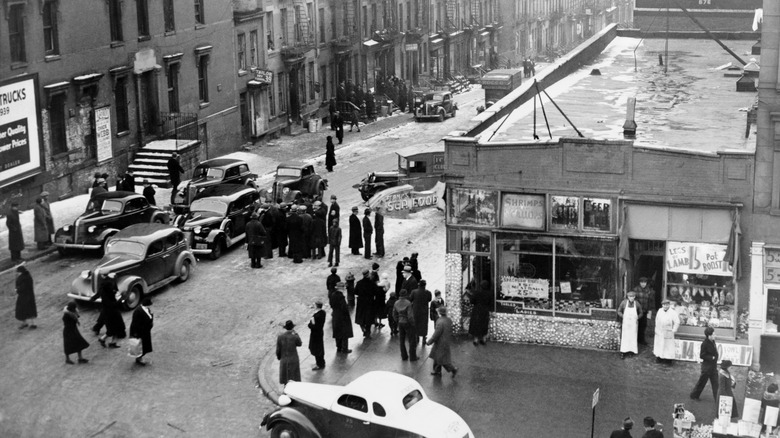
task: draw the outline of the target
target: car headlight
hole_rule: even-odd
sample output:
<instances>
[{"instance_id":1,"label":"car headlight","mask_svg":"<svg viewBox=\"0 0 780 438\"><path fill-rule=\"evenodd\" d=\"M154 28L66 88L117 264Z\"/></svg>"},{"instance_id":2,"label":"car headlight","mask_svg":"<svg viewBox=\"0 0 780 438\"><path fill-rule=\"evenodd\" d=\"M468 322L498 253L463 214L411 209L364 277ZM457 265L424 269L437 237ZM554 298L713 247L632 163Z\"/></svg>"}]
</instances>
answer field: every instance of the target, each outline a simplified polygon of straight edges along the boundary
<instances>
[{"instance_id":1,"label":"car headlight","mask_svg":"<svg viewBox=\"0 0 780 438\"><path fill-rule=\"evenodd\" d=\"M202 228L199 226L197 226L193 228L193 233L198 234L200 234Z\"/></svg>"},{"instance_id":2,"label":"car headlight","mask_svg":"<svg viewBox=\"0 0 780 438\"><path fill-rule=\"evenodd\" d=\"M96 226L93 225L93 226L88 227L87 230L88 233L94 233L96 229Z\"/></svg>"},{"instance_id":3,"label":"car headlight","mask_svg":"<svg viewBox=\"0 0 780 438\"><path fill-rule=\"evenodd\" d=\"M83 279L87 279L90 277L91 271L87 270L81 272L80 277Z\"/></svg>"},{"instance_id":4,"label":"car headlight","mask_svg":"<svg viewBox=\"0 0 780 438\"><path fill-rule=\"evenodd\" d=\"M67 233L68 232L70 232L70 225L66 225L63 227L63 231Z\"/></svg>"},{"instance_id":5,"label":"car headlight","mask_svg":"<svg viewBox=\"0 0 780 438\"><path fill-rule=\"evenodd\" d=\"M267 193L271 194L273 193L273 189L272 188L268 188L267 191Z\"/></svg>"},{"instance_id":6,"label":"car headlight","mask_svg":"<svg viewBox=\"0 0 780 438\"><path fill-rule=\"evenodd\" d=\"M280 406L285 406L289 405L292 401L290 397L285 394L283 394L279 396L278 401Z\"/></svg>"},{"instance_id":7,"label":"car headlight","mask_svg":"<svg viewBox=\"0 0 780 438\"><path fill-rule=\"evenodd\" d=\"M290 188L289 187L285 187L282 192L282 193L286 195L287 194L290 192Z\"/></svg>"}]
</instances>

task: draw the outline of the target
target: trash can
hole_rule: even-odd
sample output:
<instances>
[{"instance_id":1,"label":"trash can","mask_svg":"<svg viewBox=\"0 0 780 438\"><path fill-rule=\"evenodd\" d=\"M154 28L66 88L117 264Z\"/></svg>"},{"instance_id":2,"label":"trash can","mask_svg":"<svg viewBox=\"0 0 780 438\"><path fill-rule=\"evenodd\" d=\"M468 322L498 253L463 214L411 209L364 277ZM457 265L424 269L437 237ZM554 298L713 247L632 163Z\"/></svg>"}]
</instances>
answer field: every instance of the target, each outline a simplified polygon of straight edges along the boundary
<instances>
[{"instance_id":1,"label":"trash can","mask_svg":"<svg viewBox=\"0 0 780 438\"><path fill-rule=\"evenodd\" d=\"M387 117L389 109L389 107L387 106L381 106L380 111L380 116L383 117Z\"/></svg>"},{"instance_id":2,"label":"trash can","mask_svg":"<svg viewBox=\"0 0 780 438\"><path fill-rule=\"evenodd\" d=\"M317 118L311 118L310 120L309 118L308 129L310 133L318 132L319 128L320 120Z\"/></svg>"}]
</instances>

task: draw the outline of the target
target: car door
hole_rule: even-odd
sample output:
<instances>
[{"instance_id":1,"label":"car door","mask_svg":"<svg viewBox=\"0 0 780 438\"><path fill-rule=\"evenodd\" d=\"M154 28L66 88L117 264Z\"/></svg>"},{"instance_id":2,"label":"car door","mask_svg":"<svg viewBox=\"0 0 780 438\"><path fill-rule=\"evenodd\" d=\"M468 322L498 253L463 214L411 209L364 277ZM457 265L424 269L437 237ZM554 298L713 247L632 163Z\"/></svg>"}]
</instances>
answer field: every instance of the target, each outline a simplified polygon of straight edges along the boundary
<instances>
[{"instance_id":1,"label":"car door","mask_svg":"<svg viewBox=\"0 0 780 438\"><path fill-rule=\"evenodd\" d=\"M347 393L340 396L331 409L334 414L333 425L330 430L337 431L340 438L353 438L375 437L375 429L371 421L371 417L368 401L363 397L356 395Z\"/></svg>"},{"instance_id":2,"label":"car door","mask_svg":"<svg viewBox=\"0 0 780 438\"><path fill-rule=\"evenodd\" d=\"M148 285L151 286L160 281L166 277L166 264L170 254L166 258L165 245L165 237L153 241L148 246L146 256L142 264L142 275Z\"/></svg>"},{"instance_id":3,"label":"car door","mask_svg":"<svg viewBox=\"0 0 780 438\"><path fill-rule=\"evenodd\" d=\"M232 239L232 238L243 233L247 221L246 212L246 208L249 202L249 199L245 194L231 203L228 208L228 217L231 222L230 232L228 237Z\"/></svg>"},{"instance_id":4,"label":"car door","mask_svg":"<svg viewBox=\"0 0 780 438\"><path fill-rule=\"evenodd\" d=\"M144 215L149 212L149 205L147 200L143 197L139 197L128 200L125 204L124 211L120 220L121 224L120 228L124 228L130 225L138 223L149 222Z\"/></svg>"},{"instance_id":5,"label":"car door","mask_svg":"<svg viewBox=\"0 0 780 438\"><path fill-rule=\"evenodd\" d=\"M176 270L176 262L179 254L180 254L183 243L184 237L182 232L177 230L168 235L164 240L164 251L162 258L165 264L165 269L163 273L163 279L178 274Z\"/></svg>"},{"instance_id":6,"label":"car door","mask_svg":"<svg viewBox=\"0 0 780 438\"><path fill-rule=\"evenodd\" d=\"M313 179L314 171L313 166L307 165L302 168L301 173L301 179L299 191L300 190L305 193L314 193L314 188L313 183L314 177Z\"/></svg>"}]
</instances>

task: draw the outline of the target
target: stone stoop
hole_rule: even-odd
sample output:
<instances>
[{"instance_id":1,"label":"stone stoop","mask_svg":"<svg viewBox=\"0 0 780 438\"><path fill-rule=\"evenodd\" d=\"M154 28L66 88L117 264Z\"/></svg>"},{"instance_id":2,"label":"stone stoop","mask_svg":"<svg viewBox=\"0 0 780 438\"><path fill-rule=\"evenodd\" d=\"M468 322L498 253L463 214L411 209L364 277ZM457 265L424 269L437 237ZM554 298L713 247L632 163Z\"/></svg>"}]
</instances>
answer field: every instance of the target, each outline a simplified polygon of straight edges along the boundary
<instances>
[{"instance_id":1,"label":"stone stoop","mask_svg":"<svg viewBox=\"0 0 780 438\"><path fill-rule=\"evenodd\" d=\"M145 147L137 152L133 162L129 165L129 169L133 171L137 185L141 186L144 179L148 179L149 182L161 188L169 188L170 184L167 167L167 161L171 156L173 151L166 149L157 149Z\"/></svg>"}]
</instances>

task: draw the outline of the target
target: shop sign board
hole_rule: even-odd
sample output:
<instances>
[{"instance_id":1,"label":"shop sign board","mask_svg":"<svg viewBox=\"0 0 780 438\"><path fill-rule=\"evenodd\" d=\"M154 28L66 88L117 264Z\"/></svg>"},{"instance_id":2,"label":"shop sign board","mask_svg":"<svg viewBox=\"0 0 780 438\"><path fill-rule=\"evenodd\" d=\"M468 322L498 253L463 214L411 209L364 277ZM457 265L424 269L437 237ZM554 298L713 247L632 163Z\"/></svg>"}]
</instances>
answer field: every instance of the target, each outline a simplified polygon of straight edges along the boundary
<instances>
[{"instance_id":1,"label":"shop sign board","mask_svg":"<svg viewBox=\"0 0 780 438\"><path fill-rule=\"evenodd\" d=\"M768 283L780 283L780 248L765 248L764 255L764 281Z\"/></svg>"},{"instance_id":2,"label":"shop sign board","mask_svg":"<svg viewBox=\"0 0 780 438\"><path fill-rule=\"evenodd\" d=\"M733 276L733 270L724 259L726 254L726 245L682 242L678 242L668 241L666 251L666 268L668 272L672 272L698 275Z\"/></svg>"},{"instance_id":3,"label":"shop sign board","mask_svg":"<svg viewBox=\"0 0 780 438\"><path fill-rule=\"evenodd\" d=\"M559 230L578 230L580 209L578 197L558 196L551 196L551 211L550 215L551 219L551 228Z\"/></svg>"},{"instance_id":4,"label":"shop sign board","mask_svg":"<svg viewBox=\"0 0 780 438\"><path fill-rule=\"evenodd\" d=\"M97 143L97 161L101 163L111 159L112 158L111 135L111 124L110 107L106 106L107 107L95 108L95 127Z\"/></svg>"},{"instance_id":5,"label":"shop sign board","mask_svg":"<svg viewBox=\"0 0 780 438\"><path fill-rule=\"evenodd\" d=\"M273 72L268 70L258 69L255 72L255 80L263 84L271 84L273 80Z\"/></svg>"},{"instance_id":6,"label":"shop sign board","mask_svg":"<svg viewBox=\"0 0 780 438\"><path fill-rule=\"evenodd\" d=\"M549 280L545 279L528 278L524 278L508 276L501 276L501 293L506 297L529 298L536 298L545 299L549 297Z\"/></svg>"},{"instance_id":7,"label":"shop sign board","mask_svg":"<svg viewBox=\"0 0 780 438\"><path fill-rule=\"evenodd\" d=\"M24 75L0 82L0 188L37 174L42 171L41 154L42 149L37 92L38 75Z\"/></svg>"},{"instance_id":8,"label":"shop sign board","mask_svg":"<svg viewBox=\"0 0 780 438\"><path fill-rule=\"evenodd\" d=\"M379 206L384 213L392 217L406 217L408 213L417 211L424 208L436 207L439 199L439 195L435 189L424 191L414 191L412 185L407 184L394 187L378 192L369 202L369 207L372 208Z\"/></svg>"},{"instance_id":9,"label":"shop sign board","mask_svg":"<svg viewBox=\"0 0 780 438\"><path fill-rule=\"evenodd\" d=\"M752 363L752 347L748 345L723 343L716 344L719 355L719 360L728 360L732 361L733 365L744 366L750 366ZM683 361L698 362L700 361L699 355L700 351L701 341L675 339L675 359Z\"/></svg>"},{"instance_id":10,"label":"shop sign board","mask_svg":"<svg viewBox=\"0 0 780 438\"><path fill-rule=\"evenodd\" d=\"M517 228L537 230L543 230L546 222L546 204L544 195L529 195L508 193L504 193L502 197L502 210L501 217L503 226Z\"/></svg>"}]
</instances>

